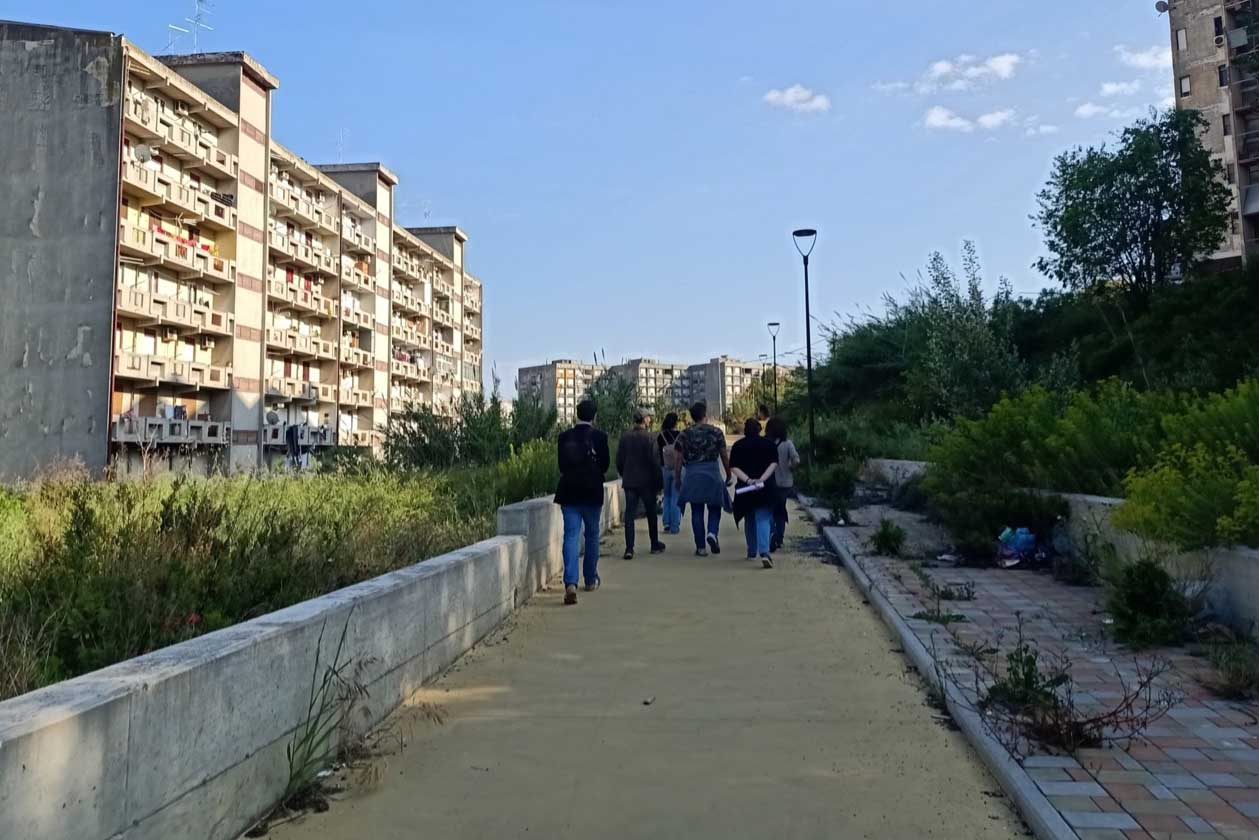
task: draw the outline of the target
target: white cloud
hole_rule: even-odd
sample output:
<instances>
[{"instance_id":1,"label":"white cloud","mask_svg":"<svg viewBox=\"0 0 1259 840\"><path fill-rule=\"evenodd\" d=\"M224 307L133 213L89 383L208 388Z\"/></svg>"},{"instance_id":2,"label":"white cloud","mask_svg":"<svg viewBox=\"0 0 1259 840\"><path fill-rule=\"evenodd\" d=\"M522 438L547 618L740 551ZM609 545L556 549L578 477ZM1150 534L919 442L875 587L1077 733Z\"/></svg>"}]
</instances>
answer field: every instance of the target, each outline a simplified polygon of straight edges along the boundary
<instances>
[{"instance_id":1,"label":"white cloud","mask_svg":"<svg viewBox=\"0 0 1259 840\"><path fill-rule=\"evenodd\" d=\"M988 84L1013 78L1027 57L1016 53L1002 53L982 58L972 54L963 54L951 59L944 59L932 62L915 82L897 81L877 83L874 90L885 93L902 92L910 88L921 95L942 91L963 92Z\"/></svg>"},{"instance_id":2,"label":"white cloud","mask_svg":"<svg viewBox=\"0 0 1259 840\"><path fill-rule=\"evenodd\" d=\"M964 132L968 133L974 131L974 123L970 120L962 117L950 110L941 106L935 106L928 110L924 117L923 123L926 128L937 130L947 130Z\"/></svg>"},{"instance_id":3,"label":"white cloud","mask_svg":"<svg viewBox=\"0 0 1259 840\"><path fill-rule=\"evenodd\" d=\"M1007 125L1012 122L1015 116L1015 111L1012 109L1005 109L984 114L975 119L979 126L986 130L995 130Z\"/></svg>"},{"instance_id":4,"label":"white cloud","mask_svg":"<svg viewBox=\"0 0 1259 840\"><path fill-rule=\"evenodd\" d=\"M826 94L816 92L799 84L795 84L785 89L771 89L764 95L763 100L769 105L799 113L809 113L828 112L831 107L831 100Z\"/></svg>"},{"instance_id":5,"label":"white cloud","mask_svg":"<svg viewBox=\"0 0 1259 840\"><path fill-rule=\"evenodd\" d=\"M1100 94L1102 97L1133 96L1141 90L1142 85L1139 79L1127 82L1105 82L1101 85Z\"/></svg>"},{"instance_id":6,"label":"white cloud","mask_svg":"<svg viewBox=\"0 0 1259 840\"><path fill-rule=\"evenodd\" d=\"M1028 127L1026 131L1026 136L1041 136L1057 134L1060 130L1058 126L1050 124L1039 124Z\"/></svg>"},{"instance_id":7,"label":"white cloud","mask_svg":"<svg viewBox=\"0 0 1259 840\"><path fill-rule=\"evenodd\" d=\"M1140 107L1122 108L1114 108L1090 102L1086 102L1075 109L1074 115L1081 119L1092 119L1100 117L1118 120L1125 120L1134 119L1143 115L1144 111Z\"/></svg>"},{"instance_id":8,"label":"white cloud","mask_svg":"<svg viewBox=\"0 0 1259 840\"><path fill-rule=\"evenodd\" d=\"M1162 45L1156 45L1144 50L1133 51L1123 44L1113 47L1120 62L1126 66L1142 70L1167 70L1172 68L1172 55L1170 46Z\"/></svg>"}]
</instances>

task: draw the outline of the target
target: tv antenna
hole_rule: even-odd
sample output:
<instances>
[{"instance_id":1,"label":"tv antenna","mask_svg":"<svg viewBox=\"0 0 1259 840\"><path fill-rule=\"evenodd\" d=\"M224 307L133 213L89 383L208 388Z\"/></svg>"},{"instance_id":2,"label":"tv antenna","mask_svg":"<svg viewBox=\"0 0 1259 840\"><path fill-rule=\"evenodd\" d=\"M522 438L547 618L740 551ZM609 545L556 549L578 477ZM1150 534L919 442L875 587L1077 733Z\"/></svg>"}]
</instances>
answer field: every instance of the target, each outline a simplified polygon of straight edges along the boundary
<instances>
[{"instance_id":1,"label":"tv antenna","mask_svg":"<svg viewBox=\"0 0 1259 840\"><path fill-rule=\"evenodd\" d=\"M180 40L186 35L191 35L193 53L199 52L199 33L203 30L211 32L215 29L206 22L207 18L213 15L213 0L193 0L193 16L183 18L188 25L184 26L173 24L168 24L168 40L166 48L167 53L174 51Z\"/></svg>"}]
</instances>

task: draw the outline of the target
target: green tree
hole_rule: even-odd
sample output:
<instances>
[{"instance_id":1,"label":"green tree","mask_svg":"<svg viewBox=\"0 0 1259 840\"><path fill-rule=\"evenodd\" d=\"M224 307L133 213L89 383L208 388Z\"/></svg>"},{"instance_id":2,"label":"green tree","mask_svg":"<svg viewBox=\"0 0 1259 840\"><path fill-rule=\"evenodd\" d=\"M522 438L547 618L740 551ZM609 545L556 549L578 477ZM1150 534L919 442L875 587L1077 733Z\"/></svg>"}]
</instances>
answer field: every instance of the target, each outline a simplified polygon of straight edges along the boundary
<instances>
[{"instance_id":1,"label":"green tree","mask_svg":"<svg viewBox=\"0 0 1259 840\"><path fill-rule=\"evenodd\" d=\"M1174 275L1189 273L1223 243L1230 218L1230 192L1223 182L1224 171L1203 146L1200 137L1209 124L1198 112L1172 110L1138 121L1121 132L1116 147L1078 148L1056 157L1048 185L1038 194L1039 211L1032 218L1043 231L1050 256L1037 259L1035 266L1070 290L1094 291L1117 285L1135 300L1146 301L1154 289L1169 282Z\"/></svg>"},{"instance_id":2,"label":"green tree","mask_svg":"<svg viewBox=\"0 0 1259 840\"><path fill-rule=\"evenodd\" d=\"M599 409L595 424L612 437L617 437L632 426L634 412L638 407L636 388L632 382L619 373L607 372L593 382L582 399L592 399Z\"/></svg>"},{"instance_id":3,"label":"green tree","mask_svg":"<svg viewBox=\"0 0 1259 840\"><path fill-rule=\"evenodd\" d=\"M483 391L463 394L458 411L458 453L461 463L467 465L482 466L494 464L506 459L511 453L511 433L504 416L499 391L499 381L495 376L491 395L487 398Z\"/></svg>"},{"instance_id":4,"label":"green tree","mask_svg":"<svg viewBox=\"0 0 1259 840\"><path fill-rule=\"evenodd\" d=\"M544 404L539 394L532 391L524 391L519 394L513 405L513 409L509 424L512 446L518 451L531 441L549 439L554 435L558 421L558 411L553 407L548 409Z\"/></svg>"}]
</instances>

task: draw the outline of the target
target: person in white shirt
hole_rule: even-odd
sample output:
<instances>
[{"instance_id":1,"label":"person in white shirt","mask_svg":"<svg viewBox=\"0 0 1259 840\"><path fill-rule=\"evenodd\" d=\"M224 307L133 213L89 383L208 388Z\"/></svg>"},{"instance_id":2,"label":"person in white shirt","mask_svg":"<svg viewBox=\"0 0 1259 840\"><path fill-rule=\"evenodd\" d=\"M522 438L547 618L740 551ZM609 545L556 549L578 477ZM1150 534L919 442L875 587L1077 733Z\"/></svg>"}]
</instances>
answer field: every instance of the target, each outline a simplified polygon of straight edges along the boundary
<instances>
[{"instance_id":1,"label":"person in white shirt","mask_svg":"<svg viewBox=\"0 0 1259 840\"><path fill-rule=\"evenodd\" d=\"M769 419L766 429L766 437L775 442L778 448L778 466L776 474L778 499L774 511L771 539L771 551L776 551L782 548L788 519L787 500L797 498L794 482L793 470L800 465L801 459L796 447L790 439L786 423L779 416Z\"/></svg>"}]
</instances>

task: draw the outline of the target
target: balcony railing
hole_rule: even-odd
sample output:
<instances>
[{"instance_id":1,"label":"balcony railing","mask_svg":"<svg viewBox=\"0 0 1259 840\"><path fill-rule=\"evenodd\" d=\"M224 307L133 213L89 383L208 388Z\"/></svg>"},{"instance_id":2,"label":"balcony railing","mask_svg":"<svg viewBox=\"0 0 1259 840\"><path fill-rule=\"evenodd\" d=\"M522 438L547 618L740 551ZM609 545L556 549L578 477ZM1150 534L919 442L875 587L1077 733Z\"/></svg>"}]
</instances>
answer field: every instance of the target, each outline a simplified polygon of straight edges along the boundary
<instances>
[{"instance_id":1,"label":"balcony railing","mask_svg":"<svg viewBox=\"0 0 1259 840\"><path fill-rule=\"evenodd\" d=\"M129 128L146 140L152 140L164 136L159 127L156 102L150 96L138 91L132 91L127 95L124 115Z\"/></svg>"},{"instance_id":2,"label":"balcony railing","mask_svg":"<svg viewBox=\"0 0 1259 840\"><path fill-rule=\"evenodd\" d=\"M470 322L465 322L463 328L464 338L475 341L480 341L482 337L482 328L475 325Z\"/></svg>"},{"instance_id":3,"label":"balcony railing","mask_svg":"<svg viewBox=\"0 0 1259 840\"><path fill-rule=\"evenodd\" d=\"M453 287L445 281L441 280L434 280L432 284L433 292L435 298L451 299L454 295Z\"/></svg>"},{"instance_id":4,"label":"balcony railing","mask_svg":"<svg viewBox=\"0 0 1259 840\"><path fill-rule=\"evenodd\" d=\"M126 161L123 166L123 188L131 187L131 191L136 192L150 199L165 199L165 189L158 184L155 171L135 161Z\"/></svg>"},{"instance_id":5,"label":"balcony railing","mask_svg":"<svg viewBox=\"0 0 1259 840\"><path fill-rule=\"evenodd\" d=\"M156 384L184 385L194 390L203 388L227 390L232 387L232 368L176 359L171 357L146 355L118 351L115 355L115 374L117 378L144 381Z\"/></svg>"},{"instance_id":6,"label":"balcony railing","mask_svg":"<svg viewBox=\"0 0 1259 840\"><path fill-rule=\"evenodd\" d=\"M203 168L220 179L235 180L238 176L238 157L215 146L205 147L203 159L204 163Z\"/></svg>"},{"instance_id":7,"label":"balcony railing","mask_svg":"<svg viewBox=\"0 0 1259 840\"><path fill-rule=\"evenodd\" d=\"M151 445L220 446L231 442L231 424L216 420L202 419L168 418L152 416L127 415L113 415L111 426L111 441L121 444Z\"/></svg>"}]
</instances>

